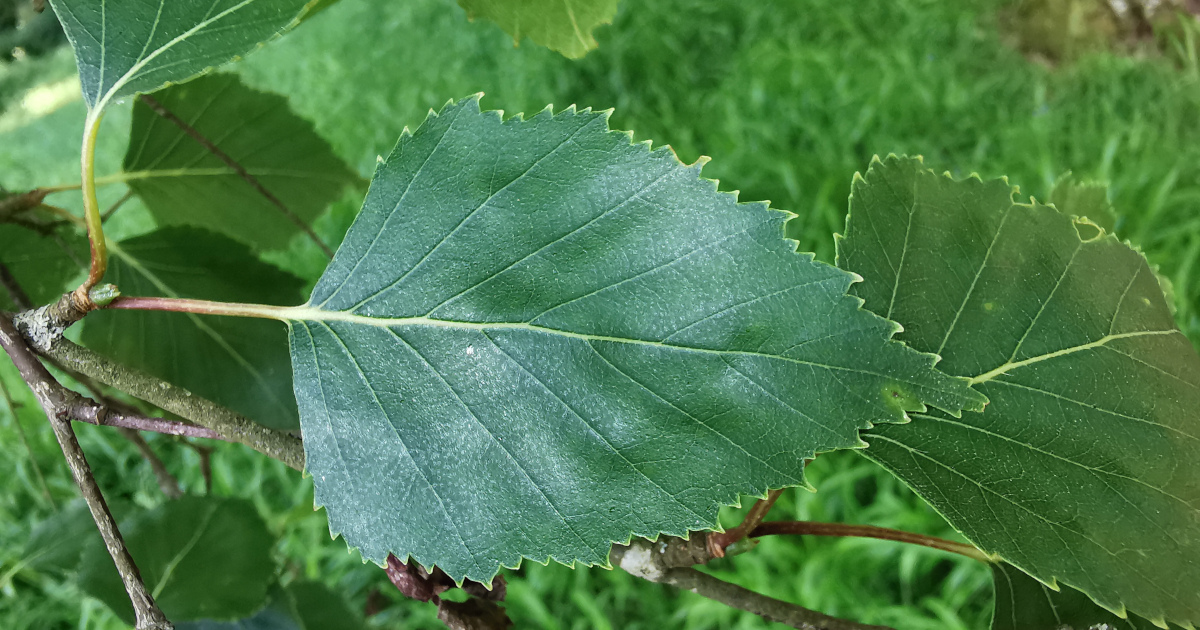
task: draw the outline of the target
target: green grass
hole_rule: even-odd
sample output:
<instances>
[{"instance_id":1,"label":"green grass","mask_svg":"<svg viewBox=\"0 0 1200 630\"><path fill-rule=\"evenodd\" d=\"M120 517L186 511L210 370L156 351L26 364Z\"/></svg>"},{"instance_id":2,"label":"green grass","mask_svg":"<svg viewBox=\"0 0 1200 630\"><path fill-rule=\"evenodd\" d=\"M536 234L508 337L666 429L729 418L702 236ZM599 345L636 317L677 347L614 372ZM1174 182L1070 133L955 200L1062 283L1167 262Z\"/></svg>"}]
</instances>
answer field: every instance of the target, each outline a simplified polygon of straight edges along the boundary
<instances>
[{"instance_id":1,"label":"green grass","mask_svg":"<svg viewBox=\"0 0 1200 630\"><path fill-rule=\"evenodd\" d=\"M748 200L766 199L798 214L788 229L801 248L832 261L832 233L842 228L852 175L879 153L923 154L931 166L961 175L1007 176L1027 194L1046 199L1053 181L1064 171L1111 181L1120 234L1142 248L1174 285L1181 326L1200 341L1200 71L1193 57L1135 59L1099 54L1053 70L1029 61L1003 43L998 24L999 0L875 0L842 3L825 0L625 0L615 25L599 30L600 49L576 62L527 43L518 48L494 24L468 22L452 0L344 1L235 66L254 86L285 93L349 163L368 176L405 126L418 126L428 109L482 90L485 107L533 113L549 104L613 109L612 126L673 147L684 161L713 156L704 172ZM748 587L833 614L902 628L986 628L990 613L991 582L985 567L938 552L867 540L774 539L745 555L714 563L709 570ZM57 578L22 566L24 541L33 525L53 512L30 462L43 470L54 503L61 506L75 494L46 423L28 406L19 415L30 445L27 450L6 410L0 413L0 628L119 628L110 613ZM226 446L214 458L215 493L253 499L281 538L278 550L285 576L324 580L361 605L375 588L396 604L371 620L377 628L440 628L431 607L402 600L381 573L329 537L323 513L311 511L311 482L240 447ZM764 628L762 621L687 593L648 584L618 571L528 564L509 575L508 607L519 628ZM787 492L772 516L883 525L944 536L954 535L944 521L897 481L853 453L822 455L810 468L817 493ZM82 106L77 102L20 128L0 133L0 184L11 188L76 179ZM148 467L118 435L85 426L80 435L106 492L147 506L161 500ZM16 89L62 77L62 56L33 66L0 68L0 103L14 103ZM194 452L167 438L152 439L189 491L202 491ZM119 109L110 115L101 142L101 172L118 168L129 114ZM120 214L112 231L126 236L152 228L145 211L133 203ZM273 259L312 278L321 268L303 244ZM327 234L343 230L357 200L347 198L321 226ZM33 403L5 363L0 376L27 406ZM736 524L738 511L730 509L722 522Z\"/></svg>"}]
</instances>

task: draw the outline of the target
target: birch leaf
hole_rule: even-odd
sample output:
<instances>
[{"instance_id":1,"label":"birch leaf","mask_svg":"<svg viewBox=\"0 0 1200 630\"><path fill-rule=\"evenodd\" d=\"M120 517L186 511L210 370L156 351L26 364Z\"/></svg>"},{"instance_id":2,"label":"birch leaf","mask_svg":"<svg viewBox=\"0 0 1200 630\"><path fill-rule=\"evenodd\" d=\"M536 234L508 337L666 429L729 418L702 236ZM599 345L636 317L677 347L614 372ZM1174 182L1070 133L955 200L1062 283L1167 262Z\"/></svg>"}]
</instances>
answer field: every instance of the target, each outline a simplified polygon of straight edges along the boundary
<instances>
[{"instance_id":1,"label":"birch leaf","mask_svg":"<svg viewBox=\"0 0 1200 630\"><path fill-rule=\"evenodd\" d=\"M1068 586L1060 585L1058 590L1052 589L1010 565L1000 562L992 566L995 588L995 609L991 629L999 630L1153 630L1157 627L1145 619L1132 614L1123 618L1097 605L1084 594Z\"/></svg>"},{"instance_id":2,"label":"birch leaf","mask_svg":"<svg viewBox=\"0 0 1200 630\"><path fill-rule=\"evenodd\" d=\"M153 99L203 138L208 146L139 100L134 106L130 141L123 165L128 184L143 200L160 225L194 225L221 232L260 249L279 249L304 225L309 225L345 188L359 180L306 121L290 111L285 97L250 89L232 74L214 74L156 92ZM212 150L214 149L245 170L243 175Z\"/></svg>"},{"instance_id":3,"label":"birch leaf","mask_svg":"<svg viewBox=\"0 0 1200 630\"><path fill-rule=\"evenodd\" d=\"M571 58L581 58L598 45L592 34L594 29L601 25L610 23L617 10L618 0L459 0L459 5L465 9L471 19L482 17L496 23L518 43L525 37Z\"/></svg>"},{"instance_id":4,"label":"birch leaf","mask_svg":"<svg viewBox=\"0 0 1200 630\"><path fill-rule=\"evenodd\" d=\"M653 150L607 128L607 114L573 110L505 120L467 98L429 117L378 169L359 217L305 306L288 310L295 385L317 504L327 507L331 529L380 564L390 553L440 567L455 579L490 580L500 566L515 566L524 557L603 565L615 541L714 528L719 507L770 488L803 484L803 461L820 451L861 446L857 431L877 422L899 422L923 400L949 411L981 406L983 397L931 368L932 359L889 340L895 325L864 311L846 291L854 276L795 252L781 231L787 216L762 204L740 204L665 148Z\"/></svg>"},{"instance_id":5,"label":"birch leaf","mask_svg":"<svg viewBox=\"0 0 1200 630\"><path fill-rule=\"evenodd\" d=\"M237 619L254 613L266 603L269 588L275 579L276 566L270 555L275 540L251 503L240 499L186 496L130 517L121 523L121 530L128 549L139 569L144 582L167 618L180 622L205 619ZM133 624L134 614L120 576L99 537L83 552L77 580L88 594L102 601L128 623Z\"/></svg>"},{"instance_id":6,"label":"birch leaf","mask_svg":"<svg viewBox=\"0 0 1200 630\"><path fill-rule=\"evenodd\" d=\"M212 2L149 0L50 0L75 52L85 102L91 112L101 112L114 100L139 93L153 92L172 83L185 81L207 70L253 51L258 45L295 25L308 0L216 0Z\"/></svg>"},{"instance_id":7,"label":"birch leaf","mask_svg":"<svg viewBox=\"0 0 1200 630\"><path fill-rule=\"evenodd\" d=\"M1200 491L1200 359L1175 324L1155 274L1142 255L1093 224L1042 205L1013 203L1014 190L1006 181L954 180L925 169L918 159L890 157L855 179L845 237L839 241L838 265L866 279L854 289L869 309L904 325L903 340L916 349L941 355L940 370L966 378L991 401L985 410L956 418L936 412L917 414L908 426L879 426L863 436L871 445L865 452L912 486L981 549L995 554L1050 586L1061 580L1115 613L1127 609L1161 625L1164 620L1186 625L1200 621Z\"/></svg>"}]
</instances>

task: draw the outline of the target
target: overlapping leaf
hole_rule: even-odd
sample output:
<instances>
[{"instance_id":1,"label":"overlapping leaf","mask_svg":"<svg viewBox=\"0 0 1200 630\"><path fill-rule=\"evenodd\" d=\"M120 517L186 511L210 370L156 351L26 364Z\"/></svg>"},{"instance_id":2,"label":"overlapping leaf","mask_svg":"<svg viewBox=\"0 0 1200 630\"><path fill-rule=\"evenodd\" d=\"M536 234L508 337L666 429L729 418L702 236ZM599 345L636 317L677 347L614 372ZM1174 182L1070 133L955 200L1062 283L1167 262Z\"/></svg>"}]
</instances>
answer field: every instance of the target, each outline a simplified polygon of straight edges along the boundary
<instances>
[{"instance_id":1,"label":"overlapping leaf","mask_svg":"<svg viewBox=\"0 0 1200 630\"><path fill-rule=\"evenodd\" d=\"M953 180L924 169L918 160L890 158L855 180L846 237L839 242L839 265L865 277L854 289L868 308L905 326L901 338L916 349L941 354L940 370L967 378L991 400L984 412L953 417L934 412L916 415L910 425L878 427L865 435L868 454L910 484L974 542L1050 585L1058 578L1114 612L1128 609L1153 621L1200 622L1200 443L1200 358L1173 321L1154 273L1140 254L1094 226L1045 206L1012 203L1013 190L1006 181Z\"/></svg>"},{"instance_id":2,"label":"overlapping leaf","mask_svg":"<svg viewBox=\"0 0 1200 630\"><path fill-rule=\"evenodd\" d=\"M265 425L277 428L295 428L299 421L291 388L286 332L280 324L265 320L172 314L156 311L97 311L83 321L82 341L88 346L123 363L131 365L225 405ZM291 305L300 303L302 281L259 260L244 246L221 235L194 228L166 228L113 245L108 278L126 295L179 297L225 301Z\"/></svg>"},{"instance_id":3,"label":"overlapping leaf","mask_svg":"<svg viewBox=\"0 0 1200 630\"><path fill-rule=\"evenodd\" d=\"M597 46L593 33L594 29L601 25L610 23L617 10L618 0L458 0L470 18L482 17L498 24L519 43L522 38L527 37L570 58L581 58Z\"/></svg>"},{"instance_id":4,"label":"overlapping leaf","mask_svg":"<svg viewBox=\"0 0 1200 630\"><path fill-rule=\"evenodd\" d=\"M238 499L203 497L183 497L121 522L122 535L145 583L166 616L176 622L205 619L239 619L253 614L266 603L268 590L275 578L275 567L270 554L274 540L251 503ZM85 592L103 602L128 623L132 623L134 615L122 582L105 547L98 540L83 553L78 579Z\"/></svg>"},{"instance_id":5,"label":"overlapping leaf","mask_svg":"<svg viewBox=\"0 0 1200 630\"><path fill-rule=\"evenodd\" d=\"M307 459L319 504L327 506L331 528L377 563L391 553L441 567L452 577L489 581L500 565L513 566L523 557L604 564L612 541L714 527L717 510L741 494L803 483L803 460L818 451L859 446L858 430L877 422L897 422L922 399L952 412L984 401L964 384L930 369L932 359L888 340L895 326L859 308L845 292L853 276L798 253L781 235L786 216L761 204L742 204L699 176L700 165L684 166L668 148L653 150L607 128L606 114L573 110L505 120L469 99L448 106L402 141L377 172L363 209L305 308L292 310L291 346Z\"/></svg>"},{"instance_id":6,"label":"overlapping leaf","mask_svg":"<svg viewBox=\"0 0 1200 630\"><path fill-rule=\"evenodd\" d=\"M23 551L22 562L33 570L54 574L65 574L76 569L84 550L90 545L101 544L95 522L86 504L80 499L66 506L34 527ZM124 500L107 500L110 511L119 522L132 511L134 505Z\"/></svg>"},{"instance_id":7,"label":"overlapping leaf","mask_svg":"<svg viewBox=\"0 0 1200 630\"><path fill-rule=\"evenodd\" d=\"M1063 584L1057 592L1010 565L1000 562L992 566L995 589L995 612L991 628L997 630L1152 630L1157 627L1143 618L1130 614L1122 618L1098 606L1084 594Z\"/></svg>"},{"instance_id":8,"label":"overlapping leaf","mask_svg":"<svg viewBox=\"0 0 1200 630\"><path fill-rule=\"evenodd\" d=\"M51 0L51 4L59 18L75 52L84 98L90 110L100 112L115 99L139 93L153 92L169 84L185 81L208 69L249 53L258 45L294 25L309 0L216 0L209 2L154 0Z\"/></svg>"},{"instance_id":9,"label":"overlapping leaf","mask_svg":"<svg viewBox=\"0 0 1200 630\"><path fill-rule=\"evenodd\" d=\"M334 155L328 144L315 133L311 123L291 113L284 97L247 88L235 75L214 74L154 93L155 100L209 143L209 147L141 101L134 106L130 143L123 166L131 188L142 198L160 225L189 224L219 231L261 249L281 248L299 230L298 223L308 224L359 177ZM215 149L245 170L241 174L211 149Z\"/></svg>"}]
</instances>

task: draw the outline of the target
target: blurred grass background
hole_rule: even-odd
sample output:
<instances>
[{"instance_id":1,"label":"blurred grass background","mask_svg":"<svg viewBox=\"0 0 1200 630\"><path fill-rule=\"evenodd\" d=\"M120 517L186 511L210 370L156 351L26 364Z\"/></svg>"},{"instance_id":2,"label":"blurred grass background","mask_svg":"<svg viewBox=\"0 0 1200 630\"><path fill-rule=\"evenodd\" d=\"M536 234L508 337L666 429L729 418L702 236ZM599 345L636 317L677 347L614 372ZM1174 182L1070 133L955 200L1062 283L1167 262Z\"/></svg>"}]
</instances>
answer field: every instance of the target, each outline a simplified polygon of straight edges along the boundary
<instances>
[{"instance_id":1,"label":"blurred grass background","mask_svg":"<svg viewBox=\"0 0 1200 630\"><path fill-rule=\"evenodd\" d=\"M257 87L286 94L346 161L369 177L378 155L387 155L403 127L419 125L429 108L480 91L486 108L533 113L548 105L615 109L610 125L673 147L684 161L713 156L704 173L748 200L767 200L798 215L787 227L802 248L832 262L832 234L843 226L851 176L878 153L922 154L933 169L1007 177L1026 194L1045 200L1055 179L1064 172L1111 181L1119 234L1141 248L1173 283L1180 324L1197 341L1200 332L1200 73L1193 27L1170 29L1151 51L1090 47L1069 59L1030 59L1011 43L1054 37L1055 29L1012 20L1012 4L1003 0L753 0L623 0L616 23L597 32L600 48L578 62L528 43L518 48L490 22L469 23L453 0L345 0L232 68ZM748 554L714 563L709 570L747 587L831 614L906 629L988 627L992 591L987 568L940 552L869 540L770 539ZM76 495L52 435L11 366L2 362L0 376L19 406L15 417L0 405L0 628L121 628L107 610L59 577L31 569L23 547L33 527ZM439 628L431 606L402 601L381 572L330 539L323 512L312 512L311 482L238 446L221 446L214 458L214 493L253 499L279 535L284 575L326 581L363 609L370 595L388 605L369 622L379 628ZM509 576L508 608L519 629L767 628L757 617L610 570L527 564ZM0 185L14 189L76 181L83 106L68 79L74 67L67 50L0 66ZM946 522L898 482L853 452L818 457L809 470L817 493L787 491L771 518L866 523L952 537ZM104 491L149 507L163 500L148 465L118 434L81 426L81 437ZM169 438L149 439L190 492L203 492L196 453ZM99 153L100 174L118 169L129 112L119 109L108 115ZM312 279L320 272L319 260L300 242L274 260ZM111 230L118 239L152 228L145 211L135 203L120 212ZM349 195L318 226L329 236L344 230L359 200ZM727 527L739 521L739 509L722 515Z\"/></svg>"}]
</instances>

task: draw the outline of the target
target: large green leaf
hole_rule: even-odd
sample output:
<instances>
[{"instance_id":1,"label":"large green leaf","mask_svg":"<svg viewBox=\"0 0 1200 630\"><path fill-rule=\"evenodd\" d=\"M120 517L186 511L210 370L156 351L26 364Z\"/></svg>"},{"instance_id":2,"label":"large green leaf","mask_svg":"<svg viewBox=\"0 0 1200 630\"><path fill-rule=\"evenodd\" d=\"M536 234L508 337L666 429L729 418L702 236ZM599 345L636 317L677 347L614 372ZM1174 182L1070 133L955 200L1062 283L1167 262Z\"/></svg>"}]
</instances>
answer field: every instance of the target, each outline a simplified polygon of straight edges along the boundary
<instances>
[{"instance_id":1,"label":"large green leaf","mask_svg":"<svg viewBox=\"0 0 1200 630\"><path fill-rule=\"evenodd\" d=\"M127 546L155 600L168 618L177 622L205 619L237 619L251 615L266 603L268 590L275 578L275 565L270 555L274 540L251 503L240 499L204 497L183 497L122 521L121 528ZM105 547L97 540L84 551L77 578L85 591L105 603L125 621L133 623L133 612L121 580Z\"/></svg>"},{"instance_id":2,"label":"large green leaf","mask_svg":"<svg viewBox=\"0 0 1200 630\"><path fill-rule=\"evenodd\" d=\"M211 2L154 0L50 0L75 51L84 98L90 110L100 112L115 99L139 93L153 92L169 84L185 81L208 69L249 53L258 45L294 25L308 0L215 0Z\"/></svg>"},{"instance_id":3,"label":"large green leaf","mask_svg":"<svg viewBox=\"0 0 1200 630\"><path fill-rule=\"evenodd\" d=\"M857 431L876 422L897 422L922 399L950 411L984 402L964 384L930 369L932 359L889 340L895 325L866 312L845 292L853 276L798 253L781 235L786 216L761 204L741 204L664 148L653 150L607 128L605 113L547 110L528 120L480 112L476 99L466 99L432 116L379 167L362 211L306 306L292 311L291 346L306 452L318 503L328 507L331 529L378 563L390 553L440 567L453 577L489 581L500 565L515 566L522 557L605 564L612 541L715 527L718 507L770 488L803 483L803 460L820 451L861 446Z\"/></svg>"},{"instance_id":4,"label":"large green leaf","mask_svg":"<svg viewBox=\"0 0 1200 630\"><path fill-rule=\"evenodd\" d=\"M457 0L471 19L482 17L496 23L514 38L514 43L519 43L522 37L527 37L570 58L581 58L597 46L593 33L594 29L601 25L610 23L617 10L618 0Z\"/></svg>"},{"instance_id":5,"label":"large green leaf","mask_svg":"<svg viewBox=\"0 0 1200 630\"><path fill-rule=\"evenodd\" d=\"M131 188L142 198L160 225L191 224L222 232L262 249L281 248L298 229L297 221L308 224L358 178L332 152L328 144L315 133L311 123L291 113L284 97L247 88L234 74L215 74L156 92L153 98L239 166L287 209L281 209L259 189L199 141L140 101L135 103L129 146L123 166Z\"/></svg>"},{"instance_id":6,"label":"large green leaf","mask_svg":"<svg viewBox=\"0 0 1200 630\"><path fill-rule=\"evenodd\" d=\"M839 265L866 278L855 290L867 307L904 325L903 340L919 350L941 354L940 369L967 378L991 400L984 412L955 418L939 413L918 414L908 426L880 426L863 436L871 445L865 452L913 486L973 542L1050 585L1056 578L1084 592L1110 611L1129 609L1147 618L1188 624L1200 621L1200 397L1200 358L1174 323L1154 273L1140 254L1098 228L1045 206L1012 203L1013 188L1005 181L953 180L924 169L918 159L893 159L873 163L865 179L855 178L845 238L839 242Z\"/></svg>"},{"instance_id":7,"label":"large green leaf","mask_svg":"<svg viewBox=\"0 0 1200 630\"><path fill-rule=\"evenodd\" d=\"M53 234L45 235L26 227L12 224L0 224L0 261L11 273L28 298L37 306L52 302L68 290L69 283L84 271L88 255L86 241L70 230L56 230ZM7 291L0 287L0 310L17 310Z\"/></svg>"},{"instance_id":8,"label":"large green leaf","mask_svg":"<svg viewBox=\"0 0 1200 630\"><path fill-rule=\"evenodd\" d=\"M271 321L237 318L219 318L190 314L185 316L155 311L100 311L90 314L83 322L82 342L88 346L119 361L137 367L229 407L265 425L277 428L295 428L299 422L292 392L285 327ZM218 234L194 228L165 228L109 246L112 254L107 278L129 296L160 296L287 305L300 303L302 281L255 258L245 246Z\"/></svg>"},{"instance_id":9,"label":"large green leaf","mask_svg":"<svg viewBox=\"0 0 1200 630\"><path fill-rule=\"evenodd\" d=\"M1002 562L992 565L995 588L995 609L991 629L997 630L1153 630L1157 627L1144 619L1132 614L1122 618L1098 606L1082 593L1065 585L1056 590L1050 588L1010 565Z\"/></svg>"}]
</instances>

